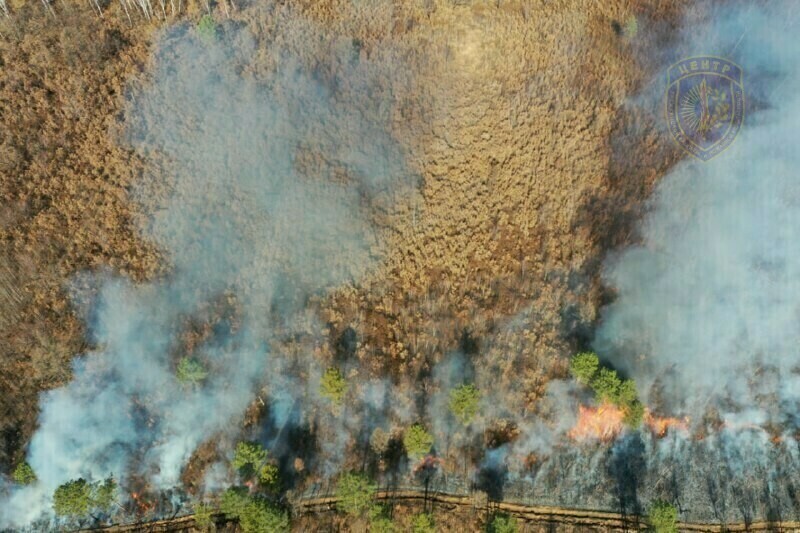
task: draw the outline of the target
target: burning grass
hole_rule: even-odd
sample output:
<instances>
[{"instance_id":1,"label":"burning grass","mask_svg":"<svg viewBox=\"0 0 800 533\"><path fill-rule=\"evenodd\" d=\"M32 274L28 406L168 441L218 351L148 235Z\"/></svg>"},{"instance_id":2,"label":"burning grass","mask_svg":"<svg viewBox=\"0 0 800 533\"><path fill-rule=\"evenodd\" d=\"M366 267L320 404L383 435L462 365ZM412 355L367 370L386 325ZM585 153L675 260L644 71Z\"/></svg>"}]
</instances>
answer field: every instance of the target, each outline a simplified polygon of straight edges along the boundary
<instances>
[{"instance_id":1,"label":"burning grass","mask_svg":"<svg viewBox=\"0 0 800 533\"><path fill-rule=\"evenodd\" d=\"M568 433L569 438L578 441L595 440L605 442L613 441L625 429L624 418L624 411L610 402L604 402L595 407L580 405L578 409L577 422ZM654 414L646 408L643 420L644 425L655 435L660 438L664 438L671 429L687 433L689 432L689 418L661 417Z\"/></svg>"},{"instance_id":2,"label":"burning grass","mask_svg":"<svg viewBox=\"0 0 800 533\"><path fill-rule=\"evenodd\" d=\"M606 402L596 407L584 406L579 406L578 417L575 426L569 431L568 436L576 441L597 440L608 442L614 439L624 428L624 414L622 410L610 403Z\"/></svg>"}]
</instances>

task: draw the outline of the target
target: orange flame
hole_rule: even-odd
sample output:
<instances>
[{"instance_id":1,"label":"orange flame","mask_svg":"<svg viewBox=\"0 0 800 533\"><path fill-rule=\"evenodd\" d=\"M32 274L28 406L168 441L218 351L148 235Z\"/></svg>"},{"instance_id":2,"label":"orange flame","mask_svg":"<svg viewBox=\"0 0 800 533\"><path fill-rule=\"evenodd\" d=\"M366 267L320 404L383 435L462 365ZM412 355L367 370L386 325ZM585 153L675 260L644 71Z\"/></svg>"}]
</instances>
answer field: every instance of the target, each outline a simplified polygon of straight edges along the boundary
<instances>
[{"instance_id":1,"label":"orange flame","mask_svg":"<svg viewBox=\"0 0 800 533\"><path fill-rule=\"evenodd\" d=\"M622 431L624 414L621 409L609 403L604 403L597 407L579 406L578 420L573 428L569 431L568 436L574 440L580 441L589 440L595 440L608 441L612 440Z\"/></svg>"},{"instance_id":2,"label":"orange flame","mask_svg":"<svg viewBox=\"0 0 800 533\"><path fill-rule=\"evenodd\" d=\"M149 512L155 509L155 502L145 500L143 496L136 492L132 492L131 496L135 503L138 512L144 514Z\"/></svg>"},{"instance_id":3,"label":"orange flame","mask_svg":"<svg viewBox=\"0 0 800 533\"><path fill-rule=\"evenodd\" d=\"M608 442L614 439L624 428L624 410L606 401L597 407L592 407L580 405L576 425L569 431L568 436L576 441L593 440ZM657 437L664 437L670 429L674 429L688 432L689 418L680 419L672 417L658 417L647 408L642 421Z\"/></svg>"},{"instance_id":4,"label":"orange flame","mask_svg":"<svg viewBox=\"0 0 800 533\"><path fill-rule=\"evenodd\" d=\"M673 417L660 417L653 415L649 409L645 411L644 422L657 437L664 437L670 429L675 429L687 433L689 432L689 423L690 419L687 417L681 419Z\"/></svg>"}]
</instances>

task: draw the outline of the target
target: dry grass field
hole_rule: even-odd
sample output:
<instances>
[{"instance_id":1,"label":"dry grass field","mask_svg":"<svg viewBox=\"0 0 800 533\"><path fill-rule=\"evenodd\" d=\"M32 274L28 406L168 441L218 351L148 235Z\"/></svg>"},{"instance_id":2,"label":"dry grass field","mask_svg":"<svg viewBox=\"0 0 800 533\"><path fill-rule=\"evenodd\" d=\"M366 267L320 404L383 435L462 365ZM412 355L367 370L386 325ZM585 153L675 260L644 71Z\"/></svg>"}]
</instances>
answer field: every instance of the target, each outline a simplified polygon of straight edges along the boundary
<instances>
[{"instance_id":1,"label":"dry grass field","mask_svg":"<svg viewBox=\"0 0 800 533\"><path fill-rule=\"evenodd\" d=\"M271 46L293 51L305 67L347 92L349 80L337 76L345 66L331 60L330 42L352 47L354 56L379 82L376 97L393 103L383 112L415 184L411 193L375 201L369 216L376 229L375 266L356 282L342 284L308 301L327 339L314 353L325 366L343 349L358 360L361 374L389 378L398 386L430 392L432 369L452 352L481 357L475 383L504 393L504 408L517 412L535 411L549 379L566 376L567 357L588 342L601 305L610 298L598 277L606 252L636 239L634 227L650 190L679 156L653 117L625 104L656 74L650 53L669 40L683 2L553 0L427 0L356 2L348 0L273 0L266 2L211 3L222 32L244 27L253 34L257 51L248 67L255 76L274 67ZM106 271L141 282L169 274L169 257L139 231L159 208L159 195L133 201L131 190L154 167L121 140L129 88L146 86L151 77L153 44L167 25L195 24L206 8L203 3L182 1L180 13L146 19L133 11L130 22L120 3L101 3L101 18L89 2L53 1L51 14L40 2L8 1L11 16L0 20L0 468L5 473L22 458L37 423L37 395L71 380L70 362L90 345L77 298L94 290L82 285L82 273ZM185 479L190 486L213 451L199 449ZM297 164L311 175L324 164L311 154ZM639 32L627 35L623 24L635 16Z\"/></svg>"}]
</instances>

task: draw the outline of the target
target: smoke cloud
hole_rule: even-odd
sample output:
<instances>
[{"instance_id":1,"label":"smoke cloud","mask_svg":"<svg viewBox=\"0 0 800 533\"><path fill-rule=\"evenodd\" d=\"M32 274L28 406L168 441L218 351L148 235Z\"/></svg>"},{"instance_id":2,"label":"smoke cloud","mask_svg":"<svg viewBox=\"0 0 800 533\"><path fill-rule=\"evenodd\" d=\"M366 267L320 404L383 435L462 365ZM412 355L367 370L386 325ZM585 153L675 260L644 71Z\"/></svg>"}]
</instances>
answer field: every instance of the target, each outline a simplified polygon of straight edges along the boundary
<instances>
[{"instance_id":1,"label":"smoke cloud","mask_svg":"<svg viewBox=\"0 0 800 533\"><path fill-rule=\"evenodd\" d=\"M124 140L147 162L152 174L144 176L133 195L151 216L141 230L163 250L170 271L161 279L141 284L98 274L89 276L89 284L98 288L86 314L95 350L76 359L72 383L42 396L39 426L26 457L40 478L36 485L16 490L0 507L0 525L23 526L48 510L55 487L78 476L97 481L111 475L123 483L132 476L142 476L157 490L178 486L181 472L196 447L223 429L236 434L245 411L260 386L267 390L274 427L281 429L298 413L321 404L316 391L322 370L312 354L303 350L291 361L273 352L270 343L279 335L320 333L315 318L304 311L309 297L337 284L356 281L366 274L382 255L371 213L373 201L389 205L393 196L410 190L401 152L387 130L393 100L379 89L393 65L360 64L350 48L330 42L332 69L347 79L347 90L337 90L337 85L276 43L266 60L247 31L229 28L215 39L203 41L190 26L169 29L157 42L153 77L129 91ZM208 378L198 387L181 386L175 378L176 363L186 351L186 324L192 319L213 324L212 332L193 344L190 354L208 369ZM378 383L363 395L367 404L391 392ZM313 28L294 20L291 27L313 41ZM208 474L217 483L224 476L217 465Z\"/></svg>"},{"instance_id":2,"label":"smoke cloud","mask_svg":"<svg viewBox=\"0 0 800 533\"><path fill-rule=\"evenodd\" d=\"M641 242L606 261L606 282L617 290L617 299L604 310L595 346L606 360L635 379L648 405L673 415L690 416L695 442L677 434L661 441L646 440L649 480L638 487L650 497L675 498L689 516L710 520L747 520L757 517L779 518L790 509L794 516L798 504L792 483L778 481L796 475L796 441L798 399L798 336L800 332L800 256L797 245L800 234L800 154L795 143L800 133L800 99L794 89L800 72L800 50L792 33L797 21L793 2L773 2L756 6L730 3L703 4L696 10L707 17L686 22L685 38L675 52L686 56L712 54L731 58L744 68L747 102L745 126L732 146L709 163L685 159L660 181L640 230ZM654 90L638 100L640 105L656 105L649 96L662 93L663 85L654 84Z\"/></svg>"},{"instance_id":3,"label":"smoke cloud","mask_svg":"<svg viewBox=\"0 0 800 533\"><path fill-rule=\"evenodd\" d=\"M652 200L651 211L641 227L641 245L625 250L606 264L607 282L619 292L616 301L605 310L596 347L616 365L636 378L652 402L662 402L670 411L696 416L712 407L739 419L745 416L760 424L770 421L782 426L796 409L797 344L800 327L800 306L794 297L800 287L800 255L795 244L800 236L800 189L796 170L800 161L794 140L800 129L800 100L791 88L797 82L800 48L792 45L786 21L791 21L791 3L773 4L763 10L725 8L714 20L710 30L695 33L712 35L714 40L693 43L698 53L704 49L719 52L735 49L734 58L747 72L746 89L750 98L748 123L734 144L718 158L707 163L685 160L662 180Z\"/></svg>"},{"instance_id":4,"label":"smoke cloud","mask_svg":"<svg viewBox=\"0 0 800 533\"><path fill-rule=\"evenodd\" d=\"M800 100L794 88L800 74L800 50L791 36L799 21L791 1L762 4L698 2L687 11L683 32L676 45L655 54L665 70L671 63L693 55L716 55L732 59L745 69L746 123L733 145L715 159L705 163L686 158L660 181L639 229L639 243L608 256L604 269L605 283L616 290L616 299L603 310L593 345L605 362L636 381L643 400L659 414L690 418L690 430L671 429L664 435L626 430L612 442L574 442L567 437L578 403L589 400L562 382L550 381L546 395L537 402L538 412L521 417L507 406L513 391L491 391L488 412L497 417L510 416L520 433L514 440L486 453L482 466L494 476L478 485L507 500L593 509L612 509L639 516L655 498L675 502L682 519L711 522L795 519L800 515L800 501L794 481L799 474L797 437L800 307L796 296L800 280L800 257L796 244L800 235L800 153L795 145L800 132ZM627 104L645 108L649 114L663 115L664 80L660 76Z\"/></svg>"}]
</instances>

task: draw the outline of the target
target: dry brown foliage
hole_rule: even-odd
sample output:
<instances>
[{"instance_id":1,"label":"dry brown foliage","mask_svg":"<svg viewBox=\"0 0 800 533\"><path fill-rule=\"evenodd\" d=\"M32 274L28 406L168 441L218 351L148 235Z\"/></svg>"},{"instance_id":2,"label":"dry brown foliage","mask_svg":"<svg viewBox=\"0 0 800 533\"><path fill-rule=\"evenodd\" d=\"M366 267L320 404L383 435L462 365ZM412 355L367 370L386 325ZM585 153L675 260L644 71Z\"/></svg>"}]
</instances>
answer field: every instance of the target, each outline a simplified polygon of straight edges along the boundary
<instances>
[{"instance_id":1,"label":"dry brown foliage","mask_svg":"<svg viewBox=\"0 0 800 533\"><path fill-rule=\"evenodd\" d=\"M303 0L238 6L229 16L253 29L262 55L253 59L252 72L273 68L268 46L278 38L310 66L322 67L321 76L335 76L337 65L328 61L328 42L352 43L355 58L385 60L400 69L381 89L392 95L390 131L406 152L409 171L419 177L418 193L386 200L373 214L384 256L373 271L357 285L345 285L312 302L329 342L314 347L315 356L329 362L345 329L356 331L355 357L362 375L387 376L406 388L426 392L431 368L449 352L460 350L483 361L477 382L508 393L507 404L521 413L533 408L549 379L566 374L565 355L586 340L605 296L597 275L605 250L631 239L631 227L649 190L675 157L649 116L632 116L624 107L625 100L653 74L642 57L670 28L644 22L674 19L680 0L655 8L624 0L482 1L415 0L364 4L347 0ZM129 20L115 3L99 18L88 5L52 4L58 19L46 15L39 3L10 3L11 17L0 26L0 365L0 465L11 465L34 430L37 393L67 381L70 359L81 351L83 330L67 295L68 284L81 270L106 268L139 281L165 271L168 262L135 230L149 206L135 207L127 193L144 171L143 163L118 141L126 84L146 82L150 46L158 21ZM639 42L621 39L612 25L634 12L640 20ZM278 25L301 19L326 38L311 43L302 27L295 33ZM188 352L209 326L198 324L184 340ZM309 153L299 162L312 172L322 163ZM203 3L185 3L184 13L200 14ZM280 349L289 355L304 349L287 343ZM256 421L261 411L255 401L249 420ZM302 17L281 17L288 9Z\"/></svg>"}]
</instances>

